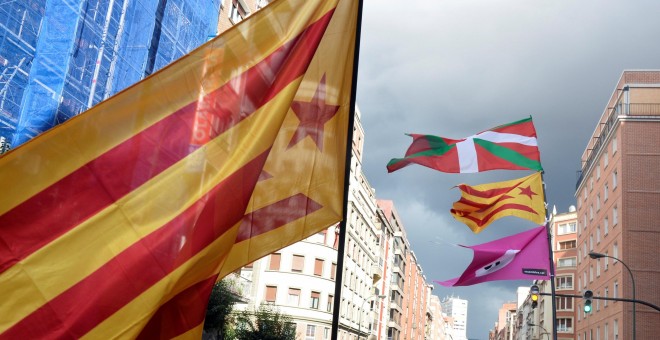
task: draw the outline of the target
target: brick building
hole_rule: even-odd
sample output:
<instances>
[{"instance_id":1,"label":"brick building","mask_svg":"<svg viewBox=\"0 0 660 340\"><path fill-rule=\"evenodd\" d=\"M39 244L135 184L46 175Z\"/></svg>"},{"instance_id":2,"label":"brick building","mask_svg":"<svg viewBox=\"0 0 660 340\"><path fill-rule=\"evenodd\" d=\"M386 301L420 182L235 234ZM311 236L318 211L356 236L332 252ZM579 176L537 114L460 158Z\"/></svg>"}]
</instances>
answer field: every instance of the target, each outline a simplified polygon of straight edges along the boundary
<instances>
[{"instance_id":1,"label":"brick building","mask_svg":"<svg viewBox=\"0 0 660 340\"><path fill-rule=\"evenodd\" d=\"M636 286L636 299L656 304L660 304L660 264L658 260L660 239L660 169L660 88L660 71L624 71L604 111L599 120L582 156L582 167L576 189L578 224L578 288L592 290L597 297L633 298L633 287L631 277L626 268L611 257L618 258L630 267ZM584 314L582 300L578 304L576 339L633 339L633 303L593 300L593 312ZM660 333L660 316L658 312L637 303L636 310L636 339L653 339ZM605 254L609 257L594 259L589 258L590 251Z\"/></svg>"}]
</instances>

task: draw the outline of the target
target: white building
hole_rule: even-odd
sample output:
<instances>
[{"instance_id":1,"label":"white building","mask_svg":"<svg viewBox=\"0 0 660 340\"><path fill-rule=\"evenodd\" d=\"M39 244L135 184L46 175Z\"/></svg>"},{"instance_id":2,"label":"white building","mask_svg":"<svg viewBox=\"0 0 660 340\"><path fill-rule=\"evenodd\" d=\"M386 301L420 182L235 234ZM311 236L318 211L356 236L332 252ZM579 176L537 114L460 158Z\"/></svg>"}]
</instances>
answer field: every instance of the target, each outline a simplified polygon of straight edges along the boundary
<instances>
[{"instance_id":1,"label":"white building","mask_svg":"<svg viewBox=\"0 0 660 340\"><path fill-rule=\"evenodd\" d=\"M337 273L338 225L337 225L267 256L242 269L241 276L251 279L252 285L250 292L254 298L247 304L240 304L235 307L241 309L258 307L262 303L274 304L283 314L289 315L296 324L298 336L306 340L330 338ZM356 339L359 334L362 339L376 335L383 312L387 312L388 297L382 294L383 265L386 261L381 226L378 216L378 208L374 192L363 174L361 165L364 134L359 119L359 110L356 110L356 117L349 183L348 213L343 271L338 339Z\"/></svg>"},{"instance_id":2,"label":"white building","mask_svg":"<svg viewBox=\"0 0 660 340\"><path fill-rule=\"evenodd\" d=\"M441 304L443 312L453 319L453 340L467 340L467 323L468 305L468 301L456 297L450 296L452 297L447 297L442 300Z\"/></svg>"}]
</instances>

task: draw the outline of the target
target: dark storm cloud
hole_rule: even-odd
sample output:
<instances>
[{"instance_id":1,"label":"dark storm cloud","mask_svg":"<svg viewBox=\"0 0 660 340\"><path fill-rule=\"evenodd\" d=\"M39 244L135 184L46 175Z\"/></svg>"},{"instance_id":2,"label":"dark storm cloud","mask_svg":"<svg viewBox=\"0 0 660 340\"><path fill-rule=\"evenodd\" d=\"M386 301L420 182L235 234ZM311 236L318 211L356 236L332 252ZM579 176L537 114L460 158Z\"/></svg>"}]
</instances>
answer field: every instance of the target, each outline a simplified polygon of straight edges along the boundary
<instances>
[{"instance_id":1,"label":"dark storm cloud","mask_svg":"<svg viewBox=\"0 0 660 340\"><path fill-rule=\"evenodd\" d=\"M409 239L428 281L449 279L460 275L472 259L472 252L452 244L474 245L532 228L528 222L512 218L506 218L496 222L477 236L449 215L450 205L461 195L452 187L460 183L476 184L522 177L530 173L523 171L495 171L477 174L445 174L414 165L388 175L384 167L390 158L401 157L412 140L403 133L427 133L446 137L461 138L495 126L532 115L538 134L549 204L564 213L574 202L576 172L580 167L580 156L624 69L660 69L660 46L656 43L660 28L660 1L627 2L606 0L571 1L567 0L505 0L497 1L455 0L423 1L365 0L363 19L358 96L366 136L363 168L378 197L393 200L406 228ZM497 310L503 302L516 300L516 286L529 286L529 281L503 281L486 283L470 287L447 288L436 285L434 293L442 298L452 294L469 300L468 337L485 339L497 318Z\"/></svg>"}]
</instances>

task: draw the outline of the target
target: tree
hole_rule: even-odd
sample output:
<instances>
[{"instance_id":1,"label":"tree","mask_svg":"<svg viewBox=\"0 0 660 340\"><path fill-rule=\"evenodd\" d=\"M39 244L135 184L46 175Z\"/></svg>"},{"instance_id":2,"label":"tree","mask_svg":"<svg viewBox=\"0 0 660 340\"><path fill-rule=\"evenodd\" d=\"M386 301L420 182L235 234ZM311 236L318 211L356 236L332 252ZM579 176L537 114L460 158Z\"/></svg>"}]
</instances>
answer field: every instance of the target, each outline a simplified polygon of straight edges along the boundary
<instances>
[{"instance_id":1,"label":"tree","mask_svg":"<svg viewBox=\"0 0 660 340\"><path fill-rule=\"evenodd\" d=\"M233 292L230 288L230 282L224 278L214 286L208 303L204 325L204 331L217 339L226 339L227 324L230 322L230 314L237 300Z\"/></svg>"},{"instance_id":2,"label":"tree","mask_svg":"<svg viewBox=\"0 0 660 340\"><path fill-rule=\"evenodd\" d=\"M235 328L233 331L235 339L246 340L296 340L296 332L295 325L289 316L280 313L269 305L261 305L257 311L243 311L237 314Z\"/></svg>"}]
</instances>

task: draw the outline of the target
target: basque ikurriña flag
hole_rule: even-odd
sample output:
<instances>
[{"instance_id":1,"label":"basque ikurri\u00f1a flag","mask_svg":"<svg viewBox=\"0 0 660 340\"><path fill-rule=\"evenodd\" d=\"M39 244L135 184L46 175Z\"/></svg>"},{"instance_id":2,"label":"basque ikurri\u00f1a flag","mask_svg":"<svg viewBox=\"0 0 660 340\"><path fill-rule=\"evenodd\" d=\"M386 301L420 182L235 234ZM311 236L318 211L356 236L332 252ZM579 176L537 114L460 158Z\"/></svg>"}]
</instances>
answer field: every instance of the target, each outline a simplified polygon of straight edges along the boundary
<instances>
[{"instance_id":1,"label":"basque ikurri\u00f1a flag","mask_svg":"<svg viewBox=\"0 0 660 340\"><path fill-rule=\"evenodd\" d=\"M506 280L519 280L523 279L536 280L546 280L550 278L548 256L549 252L547 235L545 227L541 226L530 230L483 244L463 247L472 249L474 253L472 262L460 277L445 281L433 281L444 286L467 286L489 281Z\"/></svg>"},{"instance_id":2,"label":"basque ikurri\u00f1a flag","mask_svg":"<svg viewBox=\"0 0 660 340\"><path fill-rule=\"evenodd\" d=\"M464 223L475 233L479 233L495 220L507 216L514 216L526 219L541 225L545 220L545 201L541 173L537 172L531 175L517 179L474 186L463 184L457 185L461 192L461 198L454 203L450 212L455 219Z\"/></svg>"},{"instance_id":3,"label":"basque ikurri\u00f1a flag","mask_svg":"<svg viewBox=\"0 0 660 340\"><path fill-rule=\"evenodd\" d=\"M278 0L161 71L1 157L0 166L0 339L113 338L200 338L209 293L217 279L254 260L325 229L342 218L345 164L358 2L351 0Z\"/></svg>"},{"instance_id":4,"label":"basque ikurri\u00f1a flag","mask_svg":"<svg viewBox=\"0 0 660 340\"><path fill-rule=\"evenodd\" d=\"M391 159L387 166L388 172L393 172L413 163L425 166L442 172L453 173L473 173L499 169L510 170L522 170L526 169L542 171L536 133L531 117L493 128L463 139L452 139L430 135L408 134L413 138L413 142L406 152L404 158Z\"/></svg>"}]
</instances>

